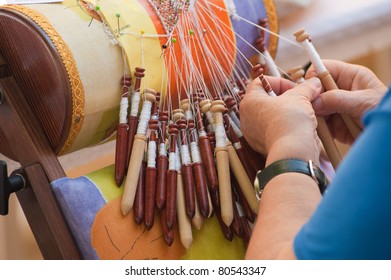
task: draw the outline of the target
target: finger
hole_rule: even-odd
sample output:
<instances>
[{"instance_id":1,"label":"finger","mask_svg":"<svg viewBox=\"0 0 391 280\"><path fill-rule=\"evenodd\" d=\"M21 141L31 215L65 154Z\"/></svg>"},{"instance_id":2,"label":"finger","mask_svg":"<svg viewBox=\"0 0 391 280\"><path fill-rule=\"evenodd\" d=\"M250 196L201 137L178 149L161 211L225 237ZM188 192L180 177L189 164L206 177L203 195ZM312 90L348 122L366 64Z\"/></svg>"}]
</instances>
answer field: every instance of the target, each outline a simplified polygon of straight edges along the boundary
<instances>
[{"instance_id":1,"label":"finger","mask_svg":"<svg viewBox=\"0 0 391 280\"><path fill-rule=\"evenodd\" d=\"M322 90L322 85L319 79L317 78L311 78L302 83L298 85L294 88L287 91L285 94L291 94L295 95L299 94L305 97L311 102L315 100L319 97Z\"/></svg>"},{"instance_id":2,"label":"finger","mask_svg":"<svg viewBox=\"0 0 391 280\"><path fill-rule=\"evenodd\" d=\"M345 144L349 144L353 143L354 139L349 131L346 126L340 115L336 114L335 114L330 117L330 118L328 122L328 125L333 137L336 139L340 142Z\"/></svg>"},{"instance_id":3,"label":"finger","mask_svg":"<svg viewBox=\"0 0 391 280\"><path fill-rule=\"evenodd\" d=\"M334 60L322 60L325 66L338 86L339 89L348 90L356 90L375 87L379 84L379 82L376 76L372 71L367 68L360 65L350 64L345 62ZM306 78L315 77L318 75L315 70L313 66L311 65L306 74Z\"/></svg>"},{"instance_id":4,"label":"finger","mask_svg":"<svg viewBox=\"0 0 391 280\"><path fill-rule=\"evenodd\" d=\"M277 95L279 95L290 89L291 89L297 85L293 82L289 80L283 78L271 76L265 76L265 77L269 83L273 90Z\"/></svg>"},{"instance_id":5,"label":"finger","mask_svg":"<svg viewBox=\"0 0 391 280\"><path fill-rule=\"evenodd\" d=\"M360 117L365 109L363 106L367 104L366 99L368 99L368 94L365 93L365 91L358 91L332 90L323 93L312 103L314 110L317 115L328 115L336 113L342 113L350 115L353 117Z\"/></svg>"},{"instance_id":6,"label":"finger","mask_svg":"<svg viewBox=\"0 0 391 280\"><path fill-rule=\"evenodd\" d=\"M248 87L245 94L244 99L251 97L254 95L257 96L268 96L268 95L264 89L260 80L258 78L254 80L253 80L249 86Z\"/></svg>"}]
</instances>

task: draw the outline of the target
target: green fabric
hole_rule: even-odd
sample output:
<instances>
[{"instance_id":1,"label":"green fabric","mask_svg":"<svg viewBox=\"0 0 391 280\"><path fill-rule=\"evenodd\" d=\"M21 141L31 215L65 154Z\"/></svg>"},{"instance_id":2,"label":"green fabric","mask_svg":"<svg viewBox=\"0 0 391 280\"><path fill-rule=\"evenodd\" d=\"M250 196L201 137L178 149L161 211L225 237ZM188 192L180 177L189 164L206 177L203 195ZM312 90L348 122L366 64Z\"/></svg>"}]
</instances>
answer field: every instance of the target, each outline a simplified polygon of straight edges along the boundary
<instances>
[{"instance_id":1,"label":"green fabric","mask_svg":"<svg viewBox=\"0 0 391 280\"><path fill-rule=\"evenodd\" d=\"M116 185L114 177L114 165L112 165L93 172L86 175L90 180L94 182L101 192L106 201L109 202L119 196L122 195L123 191L123 183L120 188Z\"/></svg>"}]
</instances>

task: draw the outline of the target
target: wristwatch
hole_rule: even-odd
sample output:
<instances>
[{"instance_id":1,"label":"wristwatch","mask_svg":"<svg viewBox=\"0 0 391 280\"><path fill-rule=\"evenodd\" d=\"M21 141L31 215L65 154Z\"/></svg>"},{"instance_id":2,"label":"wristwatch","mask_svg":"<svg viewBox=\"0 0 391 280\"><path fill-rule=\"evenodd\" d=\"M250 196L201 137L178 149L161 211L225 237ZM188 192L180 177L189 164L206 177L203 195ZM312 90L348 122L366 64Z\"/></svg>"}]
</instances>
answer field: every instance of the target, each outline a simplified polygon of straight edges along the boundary
<instances>
[{"instance_id":1,"label":"wristwatch","mask_svg":"<svg viewBox=\"0 0 391 280\"><path fill-rule=\"evenodd\" d=\"M256 195L259 200L263 191L266 185L271 179L280 174L291 172L296 172L305 174L313 178L317 183L319 187L321 194L323 194L329 182L326 176L320 168L313 164L312 160L305 161L298 159L286 159L277 161L269 165L262 170L258 171L254 184Z\"/></svg>"}]
</instances>

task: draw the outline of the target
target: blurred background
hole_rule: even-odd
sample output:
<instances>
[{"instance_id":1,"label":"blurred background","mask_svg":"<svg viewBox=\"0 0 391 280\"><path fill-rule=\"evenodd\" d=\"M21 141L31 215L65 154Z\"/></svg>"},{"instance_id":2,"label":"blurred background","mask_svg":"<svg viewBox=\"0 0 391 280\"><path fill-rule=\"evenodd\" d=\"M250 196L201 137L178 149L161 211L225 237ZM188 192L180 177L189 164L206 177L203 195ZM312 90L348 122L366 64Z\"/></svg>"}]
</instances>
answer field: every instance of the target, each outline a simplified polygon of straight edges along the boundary
<instances>
[{"instance_id":1,"label":"blurred background","mask_svg":"<svg viewBox=\"0 0 391 280\"><path fill-rule=\"evenodd\" d=\"M274 0L279 14L280 34L285 37L294 40L293 33L304 26L312 38L314 44L322 58L332 58L363 65L372 69L386 85L391 85L391 2L387 0L341 0L337 1L317 0ZM15 195L11 195L9 216L0 216L0 259L42 259L41 255L21 209ZM85 149L59 158L61 164L69 177L76 177L114 163L114 143L112 142L95 147ZM306 55L302 50L280 39L276 59L276 64L284 70L307 63ZM7 160L9 172L17 168L19 164L0 155L0 160ZM0 0L0 5L7 2L4 0Z\"/></svg>"}]
</instances>

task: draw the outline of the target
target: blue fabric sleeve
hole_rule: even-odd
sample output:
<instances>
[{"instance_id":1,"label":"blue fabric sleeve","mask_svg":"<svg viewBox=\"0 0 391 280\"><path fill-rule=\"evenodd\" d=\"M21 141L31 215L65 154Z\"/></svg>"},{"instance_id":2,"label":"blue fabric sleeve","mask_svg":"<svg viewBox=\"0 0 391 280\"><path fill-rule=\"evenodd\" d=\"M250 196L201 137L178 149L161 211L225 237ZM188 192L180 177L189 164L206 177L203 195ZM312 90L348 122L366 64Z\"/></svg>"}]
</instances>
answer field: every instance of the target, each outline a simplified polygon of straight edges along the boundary
<instances>
[{"instance_id":1,"label":"blue fabric sleeve","mask_svg":"<svg viewBox=\"0 0 391 280\"><path fill-rule=\"evenodd\" d=\"M391 259L391 91L389 91L377 108L371 111L365 116L364 121L366 128L337 170L335 177L316 211L310 220L300 230L294 241L294 251L298 259Z\"/></svg>"}]
</instances>

